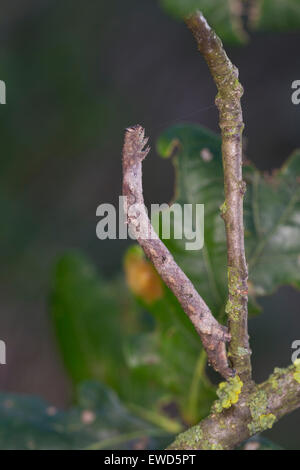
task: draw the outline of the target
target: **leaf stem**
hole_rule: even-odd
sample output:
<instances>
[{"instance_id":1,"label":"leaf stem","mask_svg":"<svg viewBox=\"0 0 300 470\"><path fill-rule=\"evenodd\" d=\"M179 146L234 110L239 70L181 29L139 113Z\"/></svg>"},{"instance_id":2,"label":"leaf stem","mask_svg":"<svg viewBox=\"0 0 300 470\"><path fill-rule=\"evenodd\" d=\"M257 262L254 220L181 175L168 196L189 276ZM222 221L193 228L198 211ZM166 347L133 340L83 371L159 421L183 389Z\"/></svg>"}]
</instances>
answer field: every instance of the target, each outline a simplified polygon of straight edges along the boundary
<instances>
[{"instance_id":1,"label":"leaf stem","mask_svg":"<svg viewBox=\"0 0 300 470\"><path fill-rule=\"evenodd\" d=\"M137 405L133 404L128 404L128 408L138 416L143 419L159 427L164 431L170 434L177 434L183 430L183 425L179 422L153 410L145 409Z\"/></svg>"},{"instance_id":2,"label":"leaf stem","mask_svg":"<svg viewBox=\"0 0 300 470\"><path fill-rule=\"evenodd\" d=\"M203 349L200 354L196 363L195 369L190 388L187 409L185 415L189 421L193 421L197 413L197 409L199 401L199 391L201 382L205 387L212 387L212 386L205 373L205 369L207 362L207 355Z\"/></svg>"}]
</instances>

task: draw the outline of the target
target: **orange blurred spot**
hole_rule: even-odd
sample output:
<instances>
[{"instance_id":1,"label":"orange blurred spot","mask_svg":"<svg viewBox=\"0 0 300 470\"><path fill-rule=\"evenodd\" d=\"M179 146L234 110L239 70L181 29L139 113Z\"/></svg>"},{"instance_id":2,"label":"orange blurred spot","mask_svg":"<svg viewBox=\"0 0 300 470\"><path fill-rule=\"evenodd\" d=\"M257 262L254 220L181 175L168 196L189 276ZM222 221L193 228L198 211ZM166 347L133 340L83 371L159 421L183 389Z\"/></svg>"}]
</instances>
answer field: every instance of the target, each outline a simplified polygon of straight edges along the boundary
<instances>
[{"instance_id":1,"label":"orange blurred spot","mask_svg":"<svg viewBox=\"0 0 300 470\"><path fill-rule=\"evenodd\" d=\"M130 249L125 258L125 262L124 266L127 284L133 293L147 303L152 303L163 297L163 291L162 282L155 269L151 263L145 259L142 251L135 247L134 249Z\"/></svg>"}]
</instances>

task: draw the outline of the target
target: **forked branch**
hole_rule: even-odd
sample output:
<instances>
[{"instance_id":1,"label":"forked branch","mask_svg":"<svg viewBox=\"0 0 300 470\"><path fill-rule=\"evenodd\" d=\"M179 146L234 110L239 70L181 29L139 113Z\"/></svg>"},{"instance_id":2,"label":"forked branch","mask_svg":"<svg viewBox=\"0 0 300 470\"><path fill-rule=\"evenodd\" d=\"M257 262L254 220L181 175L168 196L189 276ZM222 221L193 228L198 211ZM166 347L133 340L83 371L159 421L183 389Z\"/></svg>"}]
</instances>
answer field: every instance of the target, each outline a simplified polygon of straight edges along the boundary
<instances>
[{"instance_id":1,"label":"forked branch","mask_svg":"<svg viewBox=\"0 0 300 470\"><path fill-rule=\"evenodd\" d=\"M139 126L126 130L123 154L123 195L127 197L126 210L128 223L146 254L153 263L162 278L174 293L199 333L211 364L228 380L219 385L218 394L219 400L214 403L210 415L196 426L179 435L169 449L208 449L212 450L233 449L249 437L270 427L284 415L300 407L300 359L286 369L276 369L269 379L258 386L251 380L251 368L247 321L247 280L248 276L244 244L243 209L243 198L245 187L242 178L242 141L243 121L240 101L243 91L238 79L238 72L227 57L220 40L209 26L202 14L198 12L185 20L194 34L200 51L205 58L218 89L216 101L220 114L220 125L222 133L222 149L225 185L225 201L222 207L222 215L225 222L228 256L228 286L229 296L226 310L228 314L229 332L216 321L206 304L188 279L175 262L172 256L156 234L149 221L143 199L142 182L142 162L150 149L143 150L148 140L144 138L144 130ZM230 337L229 352L230 360L235 370L230 368L226 354L226 342Z\"/></svg>"}]
</instances>

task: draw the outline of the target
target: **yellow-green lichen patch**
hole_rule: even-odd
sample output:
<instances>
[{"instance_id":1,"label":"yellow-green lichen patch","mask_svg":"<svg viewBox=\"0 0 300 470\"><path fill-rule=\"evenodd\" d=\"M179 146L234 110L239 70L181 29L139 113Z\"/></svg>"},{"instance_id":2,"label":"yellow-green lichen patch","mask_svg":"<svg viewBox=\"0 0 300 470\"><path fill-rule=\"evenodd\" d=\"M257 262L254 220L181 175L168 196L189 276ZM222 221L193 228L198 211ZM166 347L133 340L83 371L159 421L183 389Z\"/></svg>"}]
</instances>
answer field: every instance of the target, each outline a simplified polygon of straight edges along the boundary
<instances>
[{"instance_id":1,"label":"yellow-green lichen patch","mask_svg":"<svg viewBox=\"0 0 300 470\"><path fill-rule=\"evenodd\" d=\"M258 420L260 416L261 415L265 413L268 405L268 400L267 395L264 391L260 390L259 390L251 397L249 405L251 415L254 420Z\"/></svg>"},{"instance_id":2,"label":"yellow-green lichen patch","mask_svg":"<svg viewBox=\"0 0 300 470\"><path fill-rule=\"evenodd\" d=\"M267 395L263 390L259 390L252 396L250 400L249 407L252 419L251 423L248 424L248 429L250 430L251 434L255 434L263 431L267 429L271 428L276 420L276 416L271 413L267 413L268 404L268 400Z\"/></svg>"},{"instance_id":3,"label":"yellow-green lichen patch","mask_svg":"<svg viewBox=\"0 0 300 470\"><path fill-rule=\"evenodd\" d=\"M276 416L271 413L267 414L263 414L259 417L258 421L254 421L249 424L248 423L248 428L251 434L252 435L253 435L268 429L271 429L276 420Z\"/></svg>"},{"instance_id":4,"label":"yellow-green lichen patch","mask_svg":"<svg viewBox=\"0 0 300 470\"><path fill-rule=\"evenodd\" d=\"M240 287L239 276L239 272L237 268L229 267L228 268L228 281L229 293L234 296L235 295L237 295L239 291L241 286Z\"/></svg>"},{"instance_id":5,"label":"yellow-green lichen patch","mask_svg":"<svg viewBox=\"0 0 300 470\"><path fill-rule=\"evenodd\" d=\"M261 430L271 429L276 420L276 416L271 413L267 414L265 414L261 415L259 419L260 421Z\"/></svg>"},{"instance_id":6,"label":"yellow-green lichen patch","mask_svg":"<svg viewBox=\"0 0 300 470\"><path fill-rule=\"evenodd\" d=\"M213 443L210 448L212 450L223 450L223 448L221 444L217 444Z\"/></svg>"},{"instance_id":7,"label":"yellow-green lichen patch","mask_svg":"<svg viewBox=\"0 0 300 470\"><path fill-rule=\"evenodd\" d=\"M293 374L293 378L300 384L300 359L298 359L294 362L294 366L296 370L295 371Z\"/></svg>"},{"instance_id":8,"label":"yellow-green lichen patch","mask_svg":"<svg viewBox=\"0 0 300 470\"><path fill-rule=\"evenodd\" d=\"M295 372L293 375L294 379L300 384L300 372Z\"/></svg>"},{"instance_id":9,"label":"yellow-green lichen patch","mask_svg":"<svg viewBox=\"0 0 300 470\"><path fill-rule=\"evenodd\" d=\"M241 309L241 305L239 301L234 298L232 298L232 300L229 299L226 304L225 311L225 313L232 318L238 320L239 316L239 313Z\"/></svg>"},{"instance_id":10,"label":"yellow-green lichen patch","mask_svg":"<svg viewBox=\"0 0 300 470\"><path fill-rule=\"evenodd\" d=\"M278 381L275 375L271 375L269 378L269 381L273 390L278 390Z\"/></svg>"},{"instance_id":11,"label":"yellow-green lichen patch","mask_svg":"<svg viewBox=\"0 0 300 470\"><path fill-rule=\"evenodd\" d=\"M215 404L215 408L216 412L220 413L224 409L230 408L233 404L237 403L243 386L243 382L240 379L238 375L234 377L229 379L228 382L220 382L217 392L219 399Z\"/></svg>"},{"instance_id":12,"label":"yellow-green lichen patch","mask_svg":"<svg viewBox=\"0 0 300 470\"><path fill-rule=\"evenodd\" d=\"M197 449L199 448L199 444L203 437L203 432L200 425L197 425L178 435L173 445L171 446L175 449L185 448L190 449Z\"/></svg>"},{"instance_id":13,"label":"yellow-green lichen patch","mask_svg":"<svg viewBox=\"0 0 300 470\"><path fill-rule=\"evenodd\" d=\"M223 450L223 448L221 444L213 442L208 441L210 440L205 440L202 442L201 449L204 450Z\"/></svg>"},{"instance_id":14,"label":"yellow-green lichen patch","mask_svg":"<svg viewBox=\"0 0 300 470\"><path fill-rule=\"evenodd\" d=\"M226 214L227 210L228 209L226 199L220 207L221 214L224 216Z\"/></svg>"},{"instance_id":15,"label":"yellow-green lichen patch","mask_svg":"<svg viewBox=\"0 0 300 470\"><path fill-rule=\"evenodd\" d=\"M238 321L240 313L243 307L241 299L241 293L243 292L243 288L240 277L238 268L228 267L228 282L229 298L225 307L225 311L232 320Z\"/></svg>"}]
</instances>

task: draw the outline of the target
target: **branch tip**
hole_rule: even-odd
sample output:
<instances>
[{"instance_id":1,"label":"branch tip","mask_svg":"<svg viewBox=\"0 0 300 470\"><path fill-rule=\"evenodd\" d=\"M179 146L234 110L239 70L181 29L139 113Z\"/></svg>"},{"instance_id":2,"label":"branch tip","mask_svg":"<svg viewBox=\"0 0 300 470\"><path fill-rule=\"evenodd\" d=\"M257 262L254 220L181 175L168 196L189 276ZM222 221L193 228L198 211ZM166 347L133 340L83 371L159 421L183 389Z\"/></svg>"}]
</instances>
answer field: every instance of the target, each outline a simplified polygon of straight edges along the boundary
<instances>
[{"instance_id":1,"label":"branch tip","mask_svg":"<svg viewBox=\"0 0 300 470\"><path fill-rule=\"evenodd\" d=\"M142 126L138 125L126 129L123 150L123 194L126 198L125 211L128 224L146 255L152 262L163 280L176 296L184 311L189 317L201 339L211 365L225 378L233 377L234 373L228 363L226 351L226 343L231 338L227 328L221 325L213 316L210 310L191 282L176 263L173 257L154 230L149 219L144 205L142 181L142 162L149 152L150 147L145 147L148 141L145 137L145 132Z\"/></svg>"}]
</instances>

